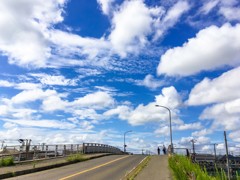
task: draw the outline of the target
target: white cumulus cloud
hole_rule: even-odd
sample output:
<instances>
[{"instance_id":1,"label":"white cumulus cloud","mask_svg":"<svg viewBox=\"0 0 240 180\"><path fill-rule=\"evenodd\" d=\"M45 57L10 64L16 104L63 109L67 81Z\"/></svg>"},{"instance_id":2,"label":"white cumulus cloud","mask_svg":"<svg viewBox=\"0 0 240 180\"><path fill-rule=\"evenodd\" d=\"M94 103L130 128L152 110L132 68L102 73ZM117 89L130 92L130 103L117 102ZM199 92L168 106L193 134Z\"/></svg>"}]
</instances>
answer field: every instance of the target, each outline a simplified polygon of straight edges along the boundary
<instances>
[{"instance_id":1,"label":"white cumulus cloud","mask_svg":"<svg viewBox=\"0 0 240 180\"><path fill-rule=\"evenodd\" d=\"M109 116L118 115L119 119L126 120L127 120L129 124L134 125L142 125L147 123L156 122L169 123L169 113L167 109L156 107L156 105L162 105L167 107L171 109L172 116L174 125L175 124L181 124L182 122L178 117L178 109L182 102L180 96L174 87L170 86L172 87L166 87L162 89L162 94L155 96L155 101L150 103L146 105L140 104L134 109L132 107L124 106L118 106L117 108L109 110L108 111L104 113L104 115Z\"/></svg>"},{"instance_id":2,"label":"white cumulus cloud","mask_svg":"<svg viewBox=\"0 0 240 180\"><path fill-rule=\"evenodd\" d=\"M97 0L97 1L101 7L101 9L103 13L104 14L109 15L110 12L112 7L111 8L112 3L116 0Z\"/></svg>"},{"instance_id":3,"label":"white cumulus cloud","mask_svg":"<svg viewBox=\"0 0 240 180\"><path fill-rule=\"evenodd\" d=\"M158 11L153 8L148 8L142 0L134 0L132 1L125 1L118 11L115 11L112 21L112 30L109 39L112 44L115 51L123 57L125 57L127 52L134 53L138 53L139 50L146 45L148 41L147 36L153 32L151 27L155 16L160 15L162 11L160 7Z\"/></svg>"},{"instance_id":4,"label":"white cumulus cloud","mask_svg":"<svg viewBox=\"0 0 240 180\"><path fill-rule=\"evenodd\" d=\"M93 106L97 108L103 108L108 107L114 104L114 99L109 94L105 92L100 91L91 94L87 94L86 96L79 98L73 102L72 101L72 105L76 106L77 105L85 107L89 106Z\"/></svg>"},{"instance_id":5,"label":"white cumulus cloud","mask_svg":"<svg viewBox=\"0 0 240 180\"><path fill-rule=\"evenodd\" d=\"M0 80L0 87L12 87L16 84L5 80Z\"/></svg>"},{"instance_id":6,"label":"white cumulus cloud","mask_svg":"<svg viewBox=\"0 0 240 180\"><path fill-rule=\"evenodd\" d=\"M237 99L223 103L221 103L205 108L200 117L200 119L206 119L213 120L213 128L223 128L226 130L236 130L240 128L240 123L239 125L240 119L240 98Z\"/></svg>"},{"instance_id":7,"label":"white cumulus cloud","mask_svg":"<svg viewBox=\"0 0 240 180\"><path fill-rule=\"evenodd\" d=\"M169 76L187 76L191 75L196 74L204 70L210 70L222 67L226 65L235 66L239 64L240 50L240 25L231 26L230 24L226 24L221 27L211 26L204 29L197 33L196 37L188 40L182 47L177 47L167 50L167 52L161 56L161 60L158 66L157 71L158 74L165 74Z\"/></svg>"},{"instance_id":8,"label":"white cumulus cloud","mask_svg":"<svg viewBox=\"0 0 240 180\"><path fill-rule=\"evenodd\" d=\"M28 102L32 102L38 100L42 100L42 99L53 95L56 94L56 91L52 90L48 90L44 91L41 89L36 89L32 90L25 90L19 93L13 97L12 96L11 102L15 104L22 104Z\"/></svg>"},{"instance_id":9,"label":"white cumulus cloud","mask_svg":"<svg viewBox=\"0 0 240 180\"><path fill-rule=\"evenodd\" d=\"M190 91L189 98L187 102L190 105L201 105L215 103L222 102L226 102L230 100L233 100L237 98L240 98L240 93L239 88L240 90L240 82L238 78L239 76L240 78L240 67L239 67L224 73L220 76L211 80L207 78L203 79L200 83L196 84L194 88Z\"/></svg>"},{"instance_id":10,"label":"white cumulus cloud","mask_svg":"<svg viewBox=\"0 0 240 180\"><path fill-rule=\"evenodd\" d=\"M240 8L238 7L221 7L219 11L226 19L231 21L232 20L236 20L240 21Z\"/></svg>"},{"instance_id":11,"label":"white cumulus cloud","mask_svg":"<svg viewBox=\"0 0 240 180\"><path fill-rule=\"evenodd\" d=\"M0 50L3 54L8 56L10 63L16 64L21 66L42 67L46 65L47 58L51 57L50 56L50 51L49 44L46 33L47 29L52 25L63 20L62 16L63 8L65 1L63 0L51 0L44 2L40 0L33 1L29 0L21 0L17 1L11 0L2 0L0 3L0 9L1 13L0 22Z\"/></svg>"},{"instance_id":12,"label":"white cumulus cloud","mask_svg":"<svg viewBox=\"0 0 240 180\"><path fill-rule=\"evenodd\" d=\"M153 89L153 90L158 88L159 87L163 86L165 83L163 80L159 80L155 79L153 75L149 74L148 75L147 74L143 80L137 80L133 81L137 84L135 85L144 86L148 88Z\"/></svg>"}]
</instances>

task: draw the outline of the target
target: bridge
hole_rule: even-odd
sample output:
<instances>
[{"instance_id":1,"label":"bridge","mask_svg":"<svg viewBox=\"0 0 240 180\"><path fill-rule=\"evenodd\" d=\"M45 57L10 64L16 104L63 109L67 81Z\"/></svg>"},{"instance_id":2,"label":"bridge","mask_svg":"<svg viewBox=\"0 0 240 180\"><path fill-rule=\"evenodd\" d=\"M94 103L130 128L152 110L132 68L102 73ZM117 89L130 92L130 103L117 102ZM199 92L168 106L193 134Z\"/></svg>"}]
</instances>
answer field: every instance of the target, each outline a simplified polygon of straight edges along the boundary
<instances>
[{"instance_id":1,"label":"bridge","mask_svg":"<svg viewBox=\"0 0 240 180\"><path fill-rule=\"evenodd\" d=\"M0 157L12 156L14 159L15 163L17 163L28 160L33 160L51 158L64 157L73 154L80 153L84 154L95 153L104 153L119 154L123 154L122 150L116 147L104 144L94 143L83 143L81 144L60 144L52 145L42 144L34 145L26 144L11 146L5 146L0 152Z\"/></svg>"},{"instance_id":2,"label":"bridge","mask_svg":"<svg viewBox=\"0 0 240 180\"><path fill-rule=\"evenodd\" d=\"M63 180L70 179L92 179L101 180L109 179L113 180L126 179L126 175L130 173L143 162L145 162L148 155L141 154L135 155L130 155L124 152L120 149L116 147L108 145L96 143L84 143L82 144L48 145L36 145L20 147L21 146L12 146L6 147L0 155L2 159L7 156L13 156L16 163L20 163L21 165L5 167L0 167L0 179L8 178L12 176L13 174L19 176L10 178L19 180L24 179L59 179ZM139 180L145 180L147 176L152 179L163 180L172 179L168 167L167 155L155 156L151 156L149 164L136 179ZM66 161L66 157L72 154L76 154L79 153L83 153L86 158L91 160L72 164ZM47 169L49 171L42 171Z\"/></svg>"}]
</instances>

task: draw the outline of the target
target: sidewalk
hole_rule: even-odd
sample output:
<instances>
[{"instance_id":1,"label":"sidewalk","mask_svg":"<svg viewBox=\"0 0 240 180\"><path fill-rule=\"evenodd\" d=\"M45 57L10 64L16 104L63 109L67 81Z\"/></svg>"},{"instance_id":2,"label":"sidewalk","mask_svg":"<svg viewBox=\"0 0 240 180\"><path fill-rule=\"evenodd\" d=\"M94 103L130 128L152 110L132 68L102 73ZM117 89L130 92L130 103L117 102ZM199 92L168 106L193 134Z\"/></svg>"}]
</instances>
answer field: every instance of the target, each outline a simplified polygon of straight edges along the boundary
<instances>
[{"instance_id":1,"label":"sidewalk","mask_svg":"<svg viewBox=\"0 0 240 180\"><path fill-rule=\"evenodd\" d=\"M138 180L171 180L173 179L169 168L168 165L168 156L166 155L159 155L161 156L154 155L156 156L152 156L150 161L146 167L139 173L135 179Z\"/></svg>"},{"instance_id":2,"label":"sidewalk","mask_svg":"<svg viewBox=\"0 0 240 180\"><path fill-rule=\"evenodd\" d=\"M63 166L70 164L72 164L72 162L68 162L66 161L66 157L62 157L60 158L48 159L44 160L34 161L30 161L26 163L20 164L18 164L14 166L4 167L0 167L0 179L8 178L10 177L17 176L21 175L35 172L44 170L58 167ZM92 159L105 156L110 155L109 153L100 153L98 154L86 154L85 157Z\"/></svg>"}]
</instances>

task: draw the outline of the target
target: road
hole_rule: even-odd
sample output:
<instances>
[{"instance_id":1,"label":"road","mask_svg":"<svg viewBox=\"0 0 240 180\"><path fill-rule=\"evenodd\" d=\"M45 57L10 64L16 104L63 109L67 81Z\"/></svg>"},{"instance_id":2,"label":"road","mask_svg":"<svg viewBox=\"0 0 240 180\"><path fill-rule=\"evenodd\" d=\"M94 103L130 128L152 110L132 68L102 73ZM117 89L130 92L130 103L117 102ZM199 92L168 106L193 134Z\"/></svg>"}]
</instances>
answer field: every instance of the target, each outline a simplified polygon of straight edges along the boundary
<instances>
[{"instance_id":1,"label":"road","mask_svg":"<svg viewBox=\"0 0 240 180\"><path fill-rule=\"evenodd\" d=\"M104 180L108 179L115 180L119 180L124 177L126 173L135 167L139 162L146 157L142 155L111 155L113 156L108 156L74 164L62 167L44 171L39 172L31 174L10 178L8 179L23 180L49 180L47 179L56 180L54 179L63 180Z\"/></svg>"}]
</instances>

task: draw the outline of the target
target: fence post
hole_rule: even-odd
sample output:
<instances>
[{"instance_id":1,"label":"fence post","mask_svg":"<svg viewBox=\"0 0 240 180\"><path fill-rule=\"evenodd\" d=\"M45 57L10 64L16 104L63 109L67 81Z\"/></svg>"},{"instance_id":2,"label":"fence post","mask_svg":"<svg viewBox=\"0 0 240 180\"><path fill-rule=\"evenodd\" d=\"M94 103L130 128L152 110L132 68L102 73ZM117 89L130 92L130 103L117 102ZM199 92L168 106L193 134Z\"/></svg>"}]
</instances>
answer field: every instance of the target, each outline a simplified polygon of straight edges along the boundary
<instances>
[{"instance_id":1,"label":"fence post","mask_svg":"<svg viewBox=\"0 0 240 180\"><path fill-rule=\"evenodd\" d=\"M85 143L83 143L83 154L86 154L87 152L87 147Z\"/></svg>"},{"instance_id":2,"label":"fence post","mask_svg":"<svg viewBox=\"0 0 240 180\"><path fill-rule=\"evenodd\" d=\"M73 154L73 145L71 143L71 154Z\"/></svg>"},{"instance_id":3,"label":"fence post","mask_svg":"<svg viewBox=\"0 0 240 180\"><path fill-rule=\"evenodd\" d=\"M33 156L33 160L36 159L36 146L34 146L33 149L34 151Z\"/></svg>"},{"instance_id":4,"label":"fence post","mask_svg":"<svg viewBox=\"0 0 240 180\"><path fill-rule=\"evenodd\" d=\"M44 148L45 144L43 142L42 147L42 151L44 151Z\"/></svg>"},{"instance_id":5,"label":"fence post","mask_svg":"<svg viewBox=\"0 0 240 180\"><path fill-rule=\"evenodd\" d=\"M21 160L21 152L19 152L19 155L18 162L22 161Z\"/></svg>"},{"instance_id":6,"label":"fence post","mask_svg":"<svg viewBox=\"0 0 240 180\"><path fill-rule=\"evenodd\" d=\"M56 145L55 148L55 159L57 157L58 149L58 145Z\"/></svg>"},{"instance_id":7,"label":"fence post","mask_svg":"<svg viewBox=\"0 0 240 180\"><path fill-rule=\"evenodd\" d=\"M47 158L48 146L49 145L46 145L45 156L45 158Z\"/></svg>"},{"instance_id":8,"label":"fence post","mask_svg":"<svg viewBox=\"0 0 240 180\"><path fill-rule=\"evenodd\" d=\"M63 157L64 156L66 155L66 145L64 145Z\"/></svg>"},{"instance_id":9,"label":"fence post","mask_svg":"<svg viewBox=\"0 0 240 180\"><path fill-rule=\"evenodd\" d=\"M77 144L77 153L79 153L79 144Z\"/></svg>"}]
</instances>

